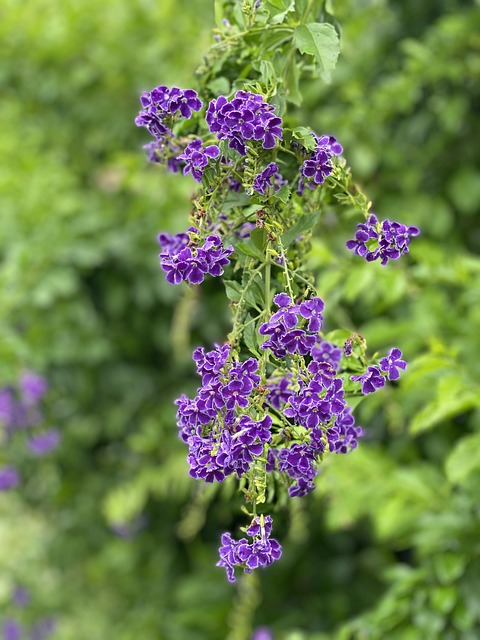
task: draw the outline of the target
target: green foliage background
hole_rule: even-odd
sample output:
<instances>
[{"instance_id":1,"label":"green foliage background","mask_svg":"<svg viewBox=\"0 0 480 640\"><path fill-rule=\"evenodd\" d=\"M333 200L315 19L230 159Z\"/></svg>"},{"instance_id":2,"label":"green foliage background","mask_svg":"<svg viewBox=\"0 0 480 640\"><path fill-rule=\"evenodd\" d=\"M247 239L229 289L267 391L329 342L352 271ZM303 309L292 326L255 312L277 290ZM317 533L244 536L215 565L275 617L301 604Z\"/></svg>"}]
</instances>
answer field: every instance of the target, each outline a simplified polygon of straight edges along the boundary
<instances>
[{"instance_id":1,"label":"green foliage background","mask_svg":"<svg viewBox=\"0 0 480 640\"><path fill-rule=\"evenodd\" d=\"M160 230L181 231L185 226L192 183L178 176L166 176L146 162L141 147L148 140L134 125L139 93L159 84L194 85L193 73L210 44L214 4L205 0L175 1L77 0L20 2L5 0L1 9L0 198L0 385L11 383L25 366L43 373L50 379L49 418L64 433L60 451L43 461L21 460L22 491L0 494L0 616L11 615L10 592L19 582L32 590L32 605L25 616L57 615L59 640L174 640L246 639L250 625L269 624L278 640L479 638L480 632L480 527L478 497L480 469L478 330L480 325L479 130L475 110L480 104L480 12L477 4L456 0L335 2L332 11L343 28L341 57L329 85L319 79L303 83L304 104L297 109L298 124L335 135L380 217L398 219L423 229L407 258L385 268L346 254L344 244L359 221L355 214L333 215L316 235L309 261L330 314L327 322L364 334L372 351L400 345L411 365L398 388L385 388L358 410L369 435L354 454L325 465L316 493L304 501L292 501L289 513L278 519L285 553L280 563L235 590L215 564L219 533L238 524L232 519L233 486L205 489L188 479L184 446L177 440L172 399L197 387L190 362L191 347L223 340L230 322L221 286L212 281L193 293L166 285L158 265L156 235ZM113 536L110 525L132 523L142 513L148 524L134 539Z\"/></svg>"}]
</instances>

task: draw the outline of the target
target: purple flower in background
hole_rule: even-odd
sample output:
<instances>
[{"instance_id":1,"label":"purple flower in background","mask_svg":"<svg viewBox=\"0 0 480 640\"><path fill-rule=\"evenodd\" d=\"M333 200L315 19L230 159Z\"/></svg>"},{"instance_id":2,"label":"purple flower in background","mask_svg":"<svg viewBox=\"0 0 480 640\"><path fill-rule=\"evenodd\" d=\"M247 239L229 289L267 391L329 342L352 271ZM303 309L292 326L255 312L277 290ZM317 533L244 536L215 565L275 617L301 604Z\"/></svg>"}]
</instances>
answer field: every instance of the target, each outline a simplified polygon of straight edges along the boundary
<instances>
[{"instance_id":1,"label":"purple flower in background","mask_svg":"<svg viewBox=\"0 0 480 640\"><path fill-rule=\"evenodd\" d=\"M2 631L2 640L21 640L22 633L22 629L20 623L13 619L6 619L3 624Z\"/></svg>"},{"instance_id":2,"label":"purple flower in background","mask_svg":"<svg viewBox=\"0 0 480 640\"><path fill-rule=\"evenodd\" d=\"M380 259L382 265L386 265L389 260L397 260L401 255L409 252L409 245L410 237L415 236L419 234L419 228L412 226L408 227L400 223L388 220L380 222L374 214L370 214L365 223L358 224L354 239L347 241L346 245L349 250L371 262Z\"/></svg>"},{"instance_id":3,"label":"purple flower in background","mask_svg":"<svg viewBox=\"0 0 480 640\"><path fill-rule=\"evenodd\" d=\"M279 173L279 169L276 163L272 162L260 173L255 176L253 187L256 191L262 195L265 195L269 189L273 187L274 192L278 191L282 185L287 184L287 181L283 179L282 175Z\"/></svg>"},{"instance_id":4,"label":"purple flower in background","mask_svg":"<svg viewBox=\"0 0 480 640\"><path fill-rule=\"evenodd\" d=\"M20 607L25 607L29 604L30 600L30 596L28 591L25 587L21 586L17 586L14 591L12 598L14 605Z\"/></svg>"},{"instance_id":5,"label":"purple flower in background","mask_svg":"<svg viewBox=\"0 0 480 640\"><path fill-rule=\"evenodd\" d=\"M362 386L362 393L366 395L367 394L372 393L381 388L385 385L385 378L382 374L380 370L377 366L369 366L367 370L364 374L356 376L352 376L349 378L353 381L357 381L361 382Z\"/></svg>"},{"instance_id":6,"label":"purple flower in background","mask_svg":"<svg viewBox=\"0 0 480 640\"><path fill-rule=\"evenodd\" d=\"M52 451L59 446L60 438L60 433L54 429L49 429L43 433L32 436L28 439L28 447L32 453L38 456L42 456Z\"/></svg>"},{"instance_id":7,"label":"purple flower in background","mask_svg":"<svg viewBox=\"0 0 480 640\"><path fill-rule=\"evenodd\" d=\"M257 627L253 632L250 638L250 640L274 640L274 637L268 627Z\"/></svg>"},{"instance_id":8,"label":"purple flower in background","mask_svg":"<svg viewBox=\"0 0 480 640\"><path fill-rule=\"evenodd\" d=\"M191 173L196 182L201 182L204 170L207 166L210 159L214 159L218 157L220 152L219 147L215 145L213 145L206 147L202 147L202 140L198 138L188 144L183 153L177 157L177 160L184 161L185 165L183 171L184 176Z\"/></svg>"},{"instance_id":9,"label":"purple flower in background","mask_svg":"<svg viewBox=\"0 0 480 640\"><path fill-rule=\"evenodd\" d=\"M20 387L23 401L28 404L35 404L44 396L48 389L48 384L45 378L30 371L23 373L20 379Z\"/></svg>"},{"instance_id":10,"label":"purple flower in background","mask_svg":"<svg viewBox=\"0 0 480 640\"><path fill-rule=\"evenodd\" d=\"M55 632L56 622L54 618L49 617L41 620L36 623L32 628L30 636L30 640L44 640L49 637Z\"/></svg>"},{"instance_id":11,"label":"purple flower in background","mask_svg":"<svg viewBox=\"0 0 480 640\"><path fill-rule=\"evenodd\" d=\"M0 425L4 425L7 430L15 426L16 420L16 411L17 403L14 394L13 389L9 387L0 389Z\"/></svg>"},{"instance_id":12,"label":"purple flower in background","mask_svg":"<svg viewBox=\"0 0 480 640\"><path fill-rule=\"evenodd\" d=\"M15 487L19 484L20 480L19 474L15 468L10 466L0 467L0 491L6 491L11 489Z\"/></svg>"},{"instance_id":13,"label":"purple flower in background","mask_svg":"<svg viewBox=\"0 0 480 640\"><path fill-rule=\"evenodd\" d=\"M389 380L397 380L400 376L400 370L405 370L407 365L406 361L401 359L402 355L402 351L397 348L392 348L386 357L382 358L379 363L380 370L386 373Z\"/></svg>"}]
</instances>

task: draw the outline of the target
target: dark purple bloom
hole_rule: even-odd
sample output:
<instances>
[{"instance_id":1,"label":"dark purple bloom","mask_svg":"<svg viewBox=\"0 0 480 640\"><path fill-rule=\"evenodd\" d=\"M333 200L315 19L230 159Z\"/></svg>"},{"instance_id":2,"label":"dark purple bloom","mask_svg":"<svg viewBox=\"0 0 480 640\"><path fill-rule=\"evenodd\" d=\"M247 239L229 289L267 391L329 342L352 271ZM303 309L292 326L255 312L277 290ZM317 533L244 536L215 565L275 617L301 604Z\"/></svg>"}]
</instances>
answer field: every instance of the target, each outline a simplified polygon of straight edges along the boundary
<instances>
[{"instance_id":1,"label":"dark purple bloom","mask_svg":"<svg viewBox=\"0 0 480 640\"><path fill-rule=\"evenodd\" d=\"M278 191L282 185L287 184L279 172L278 164L272 162L260 173L255 176L253 187L256 191L262 195L264 195L273 188L274 192Z\"/></svg>"},{"instance_id":2,"label":"dark purple bloom","mask_svg":"<svg viewBox=\"0 0 480 640\"><path fill-rule=\"evenodd\" d=\"M14 467L9 466L0 467L0 491L6 491L11 489L15 487L19 484L20 480L19 475L17 471Z\"/></svg>"},{"instance_id":3,"label":"dark purple bloom","mask_svg":"<svg viewBox=\"0 0 480 640\"><path fill-rule=\"evenodd\" d=\"M382 358L379 363L380 369L387 374L388 380L397 380L400 375L400 370L405 370L407 363L401 359L402 355L401 349L396 348L392 348L386 357Z\"/></svg>"},{"instance_id":4,"label":"dark purple bloom","mask_svg":"<svg viewBox=\"0 0 480 640\"><path fill-rule=\"evenodd\" d=\"M32 436L28 439L28 446L31 452L38 456L42 456L52 451L58 447L60 440L60 433L54 429L50 429L43 433Z\"/></svg>"},{"instance_id":5,"label":"dark purple bloom","mask_svg":"<svg viewBox=\"0 0 480 640\"><path fill-rule=\"evenodd\" d=\"M166 233L158 235L162 246L162 251L159 256L162 269L165 271L167 281L172 284L177 284L186 280L192 284L198 284L202 282L206 274L216 277L223 274L223 267L230 263L228 258L233 251L232 245L224 249L219 235L214 234L207 237L203 246L197 247L194 240L198 230L192 227L188 230L192 233L192 239L186 234L179 234L173 237Z\"/></svg>"},{"instance_id":6,"label":"dark purple bloom","mask_svg":"<svg viewBox=\"0 0 480 640\"><path fill-rule=\"evenodd\" d=\"M183 153L177 157L177 160L185 162L183 173L185 175L191 173L195 181L201 182L204 171L207 166L210 159L218 158L220 152L219 147L215 145L204 147L202 147L202 140L199 137L188 144Z\"/></svg>"},{"instance_id":7,"label":"dark purple bloom","mask_svg":"<svg viewBox=\"0 0 480 640\"><path fill-rule=\"evenodd\" d=\"M207 110L206 121L211 132L216 134L219 139L229 140L229 146L237 151L242 155L246 155L246 143L250 140L262 141L263 148L273 148L276 143L275 138L282 139L282 120L273 114L275 107L265 102L261 95L243 91L238 91L232 100L228 101L225 96L220 96L210 102Z\"/></svg>"},{"instance_id":8,"label":"dark purple bloom","mask_svg":"<svg viewBox=\"0 0 480 640\"><path fill-rule=\"evenodd\" d=\"M336 370L338 370L342 354L342 350L334 344L327 341L316 342L316 344L311 351L311 355L314 360L320 362L327 362Z\"/></svg>"},{"instance_id":9,"label":"dark purple bloom","mask_svg":"<svg viewBox=\"0 0 480 640\"><path fill-rule=\"evenodd\" d=\"M353 381L357 381L361 382L362 386L362 393L366 395L367 394L372 393L381 388L385 385L385 378L382 374L380 370L377 366L369 366L367 370L364 374L356 376L352 376L349 378Z\"/></svg>"},{"instance_id":10,"label":"dark purple bloom","mask_svg":"<svg viewBox=\"0 0 480 640\"><path fill-rule=\"evenodd\" d=\"M281 557L282 549L277 540L270 538L272 522L271 516L256 516L245 533L253 540L250 544L246 538L234 540L229 532L224 533L221 538L221 546L219 550L220 559L217 565L226 568L227 577L230 582L235 582L234 569L240 566L247 574L259 567L266 567Z\"/></svg>"},{"instance_id":11,"label":"dark purple bloom","mask_svg":"<svg viewBox=\"0 0 480 640\"><path fill-rule=\"evenodd\" d=\"M334 452L337 454L345 454L356 448L358 444L358 438L364 436L362 427L356 426L351 407L346 407L343 412L338 415L333 426L328 428L327 435L330 452Z\"/></svg>"},{"instance_id":12,"label":"dark purple bloom","mask_svg":"<svg viewBox=\"0 0 480 640\"><path fill-rule=\"evenodd\" d=\"M316 332L320 331L323 318L322 312L324 308L324 303L319 297L315 297L302 303L299 308L300 313L304 318L309 319L308 331Z\"/></svg>"},{"instance_id":13,"label":"dark purple bloom","mask_svg":"<svg viewBox=\"0 0 480 640\"><path fill-rule=\"evenodd\" d=\"M356 234L354 239L347 241L346 245L348 249L354 251L354 253L363 257L369 262L380 259L382 265L386 265L389 260L397 260L401 255L409 252L409 242L411 236L415 236L419 234L418 228L413 226L407 227L400 223L387 220L380 222L374 214L370 214L365 223L358 224Z\"/></svg>"},{"instance_id":14,"label":"dark purple bloom","mask_svg":"<svg viewBox=\"0 0 480 640\"><path fill-rule=\"evenodd\" d=\"M343 149L333 136L318 136L314 135L317 145L314 151L310 153L301 168L302 179L299 185L299 192L302 193L305 185L312 189L316 186L323 183L333 170L332 158L336 155L340 155Z\"/></svg>"}]
</instances>

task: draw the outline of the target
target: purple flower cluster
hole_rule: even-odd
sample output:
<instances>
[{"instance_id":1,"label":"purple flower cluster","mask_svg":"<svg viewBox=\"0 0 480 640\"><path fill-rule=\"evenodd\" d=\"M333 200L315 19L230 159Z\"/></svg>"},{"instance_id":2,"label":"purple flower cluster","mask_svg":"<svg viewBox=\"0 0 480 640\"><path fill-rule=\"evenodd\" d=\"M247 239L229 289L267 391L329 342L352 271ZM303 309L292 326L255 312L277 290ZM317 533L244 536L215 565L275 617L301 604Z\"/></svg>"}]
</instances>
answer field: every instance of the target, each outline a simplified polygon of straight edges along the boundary
<instances>
[{"instance_id":1,"label":"purple flower cluster","mask_svg":"<svg viewBox=\"0 0 480 640\"><path fill-rule=\"evenodd\" d=\"M380 359L379 366L369 366L364 374L355 376L351 376L350 380L361 382L362 386L362 393L366 395L372 393L381 388L385 385L386 377L389 380L397 380L400 375L400 370L406 370L406 361L402 360L402 354L401 350L397 348L392 348L385 358Z\"/></svg>"},{"instance_id":2,"label":"purple flower cluster","mask_svg":"<svg viewBox=\"0 0 480 640\"><path fill-rule=\"evenodd\" d=\"M356 234L354 239L347 241L346 245L348 249L354 251L355 254L363 257L369 262L380 259L382 265L386 265L389 260L397 260L401 255L409 252L409 242L411 236L417 236L419 233L419 228L412 226L407 226L398 222L387 220L380 222L374 214L371 214L365 223L358 224Z\"/></svg>"},{"instance_id":3,"label":"purple flower cluster","mask_svg":"<svg viewBox=\"0 0 480 640\"><path fill-rule=\"evenodd\" d=\"M43 415L41 407L41 402L48 389L48 384L45 378L27 370L21 377L17 388L11 386L0 389L0 429L3 429L5 441L9 441L17 431L26 432L30 434L27 440L28 449L35 455L42 456L56 448L60 441L60 433L55 429L49 429L43 432L36 432L32 430L43 422ZM20 482L20 477L14 466L8 465L0 468L0 491L5 491L16 487Z\"/></svg>"},{"instance_id":4,"label":"purple flower cluster","mask_svg":"<svg viewBox=\"0 0 480 640\"><path fill-rule=\"evenodd\" d=\"M313 359L319 362L326 362L332 366L338 372L342 355L342 350L334 344L323 340L321 340L315 344L311 351L311 355Z\"/></svg>"},{"instance_id":5,"label":"purple flower cluster","mask_svg":"<svg viewBox=\"0 0 480 640\"><path fill-rule=\"evenodd\" d=\"M271 316L269 320L261 325L259 331L261 335L269 337L261 346L261 350L269 348L277 358L283 358L288 354L298 353L303 356L309 354L315 345L322 324L324 303L320 298L315 297L298 305L294 304L288 294L282 293L276 295L273 300L279 310ZM305 331L301 326L307 318L308 325Z\"/></svg>"},{"instance_id":6,"label":"purple flower cluster","mask_svg":"<svg viewBox=\"0 0 480 640\"><path fill-rule=\"evenodd\" d=\"M50 429L34 435L28 439L28 447L33 454L37 456L42 456L57 448L60 442L60 433L55 429Z\"/></svg>"},{"instance_id":7,"label":"purple flower cluster","mask_svg":"<svg viewBox=\"0 0 480 640\"><path fill-rule=\"evenodd\" d=\"M177 284L184 281L194 284L202 283L206 274L216 277L223 275L223 269L229 262L229 257L233 251L233 246L224 248L219 235L215 234L208 236L201 247L195 245L195 239L199 230L190 226L189 233L181 233L173 236L167 233L159 234L158 239L162 250L159 256L162 269L165 271L167 281L172 284Z\"/></svg>"},{"instance_id":8,"label":"purple flower cluster","mask_svg":"<svg viewBox=\"0 0 480 640\"><path fill-rule=\"evenodd\" d=\"M258 363L253 357L241 363L232 359L229 344L221 347L217 345L215 350L206 353L203 348L197 348L193 355L199 373L202 377L202 386L193 400L183 395L176 402L178 407L177 416L181 439L189 445L188 461L190 466L190 476L199 479L203 479L207 482L222 481L230 474L235 473L240 477L247 472L254 459L263 454L265 444L270 442L272 419L268 414L254 418L248 413L251 408L250 396L260 380L257 373Z\"/></svg>"},{"instance_id":9,"label":"purple flower cluster","mask_svg":"<svg viewBox=\"0 0 480 640\"><path fill-rule=\"evenodd\" d=\"M272 527L272 516L256 516L246 531L247 536L253 540L249 542L246 537L239 540L234 540L229 532L224 533L221 538L221 546L219 550L220 559L217 565L226 569L227 577L230 582L235 582L235 567L243 568L245 573L250 573L256 568L268 566L281 557L282 547L276 539L270 538Z\"/></svg>"},{"instance_id":10,"label":"purple flower cluster","mask_svg":"<svg viewBox=\"0 0 480 640\"><path fill-rule=\"evenodd\" d=\"M165 122L180 114L182 118L190 119L193 111L200 111L202 104L195 90L183 90L177 87L169 88L165 86L160 86L155 88L150 92L144 92L140 99L143 108L139 113L135 121L136 126L145 127L159 141L167 135L171 135L171 131Z\"/></svg>"},{"instance_id":11,"label":"purple flower cluster","mask_svg":"<svg viewBox=\"0 0 480 640\"><path fill-rule=\"evenodd\" d=\"M321 136L314 135L317 144L315 150L311 152L301 167L301 178L298 189L299 193L303 193L304 187L307 186L312 189L323 183L333 170L333 165L332 160L333 156L340 155L343 151L342 147L333 136L329 136L325 135Z\"/></svg>"},{"instance_id":12,"label":"purple flower cluster","mask_svg":"<svg viewBox=\"0 0 480 640\"><path fill-rule=\"evenodd\" d=\"M8 618L3 622L2 629L2 640L19 640L26 638L27 630L29 640L45 640L53 635L57 623L53 617L44 617L36 620L30 628L24 626L16 618ZM14 592L12 599L14 605L21 608L26 607L30 601L30 595L24 587L17 587Z\"/></svg>"},{"instance_id":13,"label":"purple flower cluster","mask_svg":"<svg viewBox=\"0 0 480 640\"><path fill-rule=\"evenodd\" d=\"M272 188L274 192L278 191L283 185L287 183L279 172L278 164L272 162L261 172L255 176L253 187L255 191L263 195L267 194Z\"/></svg>"},{"instance_id":14,"label":"purple flower cluster","mask_svg":"<svg viewBox=\"0 0 480 640\"><path fill-rule=\"evenodd\" d=\"M206 114L206 121L211 132L216 134L220 140L229 140L229 147L236 150L242 155L246 155L246 141L252 140L261 141L264 149L271 149L275 147L277 139L282 139L282 119L274 114L275 106L266 103L261 95L239 90L230 102L222 95L210 102Z\"/></svg>"},{"instance_id":15,"label":"purple flower cluster","mask_svg":"<svg viewBox=\"0 0 480 640\"><path fill-rule=\"evenodd\" d=\"M185 165L183 171L184 176L191 173L195 181L201 182L204 170L207 166L210 159L214 159L218 157L220 152L219 147L215 145L211 145L206 147L202 147L202 140L197 138L189 143L182 154L177 157L177 161L184 161Z\"/></svg>"}]
</instances>

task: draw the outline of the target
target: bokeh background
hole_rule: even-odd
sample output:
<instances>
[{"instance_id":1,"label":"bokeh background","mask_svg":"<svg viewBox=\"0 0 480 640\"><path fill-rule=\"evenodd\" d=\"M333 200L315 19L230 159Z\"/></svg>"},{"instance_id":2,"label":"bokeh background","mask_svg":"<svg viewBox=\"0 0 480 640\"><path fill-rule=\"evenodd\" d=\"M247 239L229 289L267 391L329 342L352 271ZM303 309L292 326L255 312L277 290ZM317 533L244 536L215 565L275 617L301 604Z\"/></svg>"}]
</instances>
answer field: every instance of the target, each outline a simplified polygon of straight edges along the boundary
<instances>
[{"instance_id":1,"label":"bokeh background","mask_svg":"<svg viewBox=\"0 0 480 640\"><path fill-rule=\"evenodd\" d=\"M343 250L359 219L332 211L315 236L308 261L329 311L328 328L341 326L366 336L371 352L400 345L410 364L400 386L385 388L358 410L368 436L355 453L325 465L315 493L276 517L285 552L281 562L236 589L215 565L220 532L237 527L235 486L203 487L188 478L184 447L176 435L174 398L197 387L190 360L191 348L223 340L229 326L229 313L220 284L211 281L195 291L168 286L158 266L156 233L185 229L193 183L148 165L142 148L147 134L133 125L140 93L160 84L195 87L194 72L212 41L213 5L211 1L93 0L4 0L0 8L0 153L0 387L15 383L23 369L45 374L51 387L44 403L48 421L62 432L61 447L41 460L16 453L22 481L18 490L0 493L0 620L19 619L26 627L42 617L55 617L57 640L244 640L253 626L268 625L276 640L480 638L480 428L479 424L480 206L480 9L478 3L461 0L339 0L332 5L343 30L341 58L330 85L312 79L303 83L304 104L291 114L295 123L335 135L377 214L421 227L421 236L412 242L410 256L386 268L365 262ZM29 590L30 603L21 609L11 596L19 585ZM3 444L0 461L11 455Z\"/></svg>"}]
</instances>

